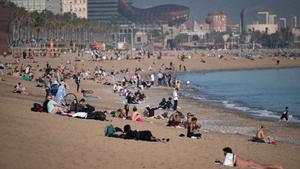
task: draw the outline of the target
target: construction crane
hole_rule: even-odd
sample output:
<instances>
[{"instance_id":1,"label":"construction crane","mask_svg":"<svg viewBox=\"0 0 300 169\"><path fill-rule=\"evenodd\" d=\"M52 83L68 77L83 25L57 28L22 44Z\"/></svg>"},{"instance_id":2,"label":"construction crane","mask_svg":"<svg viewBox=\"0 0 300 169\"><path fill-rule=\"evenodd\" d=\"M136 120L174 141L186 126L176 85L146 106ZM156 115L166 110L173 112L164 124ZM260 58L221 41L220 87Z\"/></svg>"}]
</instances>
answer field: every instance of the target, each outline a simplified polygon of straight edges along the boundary
<instances>
[{"instance_id":1,"label":"construction crane","mask_svg":"<svg viewBox=\"0 0 300 169\"><path fill-rule=\"evenodd\" d=\"M269 24L269 12L265 11L261 12L258 12L259 15L265 15L266 17L266 24Z\"/></svg>"}]
</instances>

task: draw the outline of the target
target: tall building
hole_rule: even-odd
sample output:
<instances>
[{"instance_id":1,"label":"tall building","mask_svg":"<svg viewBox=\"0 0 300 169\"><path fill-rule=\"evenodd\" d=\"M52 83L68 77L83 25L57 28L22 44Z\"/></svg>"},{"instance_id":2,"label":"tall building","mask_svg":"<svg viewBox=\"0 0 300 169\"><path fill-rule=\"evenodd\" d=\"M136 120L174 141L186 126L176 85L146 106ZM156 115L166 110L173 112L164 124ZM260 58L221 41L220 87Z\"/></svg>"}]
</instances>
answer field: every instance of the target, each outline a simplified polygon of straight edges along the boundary
<instances>
[{"instance_id":1,"label":"tall building","mask_svg":"<svg viewBox=\"0 0 300 169\"><path fill-rule=\"evenodd\" d=\"M226 32L227 22L227 16L222 12L217 12L215 13L209 13L207 18L207 22L210 26L210 31L213 32Z\"/></svg>"},{"instance_id":2,"label":"tall building","mask_svg":"<svg viewBox=\"0 0 300 169\"><path fill-rule=\"evenodd\" d=\"M88 0L87 6L88 12L88 19L91 19L105 22L110 23L124 23L128 22L119 12L119 0Z\"/></svg>"}]
</instances>

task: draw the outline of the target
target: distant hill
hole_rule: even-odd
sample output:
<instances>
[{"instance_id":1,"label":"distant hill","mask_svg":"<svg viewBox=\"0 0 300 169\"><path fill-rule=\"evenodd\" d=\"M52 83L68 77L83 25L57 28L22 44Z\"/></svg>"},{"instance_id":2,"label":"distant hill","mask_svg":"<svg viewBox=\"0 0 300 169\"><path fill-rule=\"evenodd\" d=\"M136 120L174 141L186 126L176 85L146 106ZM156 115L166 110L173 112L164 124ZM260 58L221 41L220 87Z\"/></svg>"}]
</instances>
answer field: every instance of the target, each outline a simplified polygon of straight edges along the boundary
<instances>
[{"instance_id":1,"label":"distant hill","mask_svg":"<svg viewBox=\"0 0 300 169\"><path fill-rule=\"evenodd\" d=\"M245 8L245 18L246 22L251 22L254 20L261 20L265 17L255 14L259 11L271 10L273 14L277 14L277 16L283 17L294 16L294 15L298 16L298 21L300 17L300 0L132 0L134 6L139 7L145 8L157 5L164 4L179 4L184 5L190 8L190 15L192 19L199 19L204 20L209 12L224 11L231 20L239 21L239 14L242 8Z\"/></svg>"}]
</instances>

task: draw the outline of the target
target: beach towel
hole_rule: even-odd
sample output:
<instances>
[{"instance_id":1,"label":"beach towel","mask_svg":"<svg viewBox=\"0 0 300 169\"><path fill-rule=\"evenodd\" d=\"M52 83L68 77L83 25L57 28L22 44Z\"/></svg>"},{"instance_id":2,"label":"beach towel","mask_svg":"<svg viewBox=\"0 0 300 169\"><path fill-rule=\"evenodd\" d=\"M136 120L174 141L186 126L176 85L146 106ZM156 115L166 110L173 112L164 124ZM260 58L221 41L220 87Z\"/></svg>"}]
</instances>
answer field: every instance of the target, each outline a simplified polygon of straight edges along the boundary
<instances>
[{"instance_id":1,"label":"beach towel","mask_svg":"<svg viewBox=\"0 0 300 169\"><path fill-rule=\"evenodd\" d=\"M87 117L87 113L85 112L78 112L71 115L73 117L86 119Z\"/></svg>"},{"instance_id":2,"label":"beach towel","mask_svg":"<svg viewBox=\"0 0 300 169\"><path fill-rule=\"evenodd\" d=\"M23 80L27 81L31 81L32 79L28 74L24 74L23 79Z\"/></svg>"}]
</instances>

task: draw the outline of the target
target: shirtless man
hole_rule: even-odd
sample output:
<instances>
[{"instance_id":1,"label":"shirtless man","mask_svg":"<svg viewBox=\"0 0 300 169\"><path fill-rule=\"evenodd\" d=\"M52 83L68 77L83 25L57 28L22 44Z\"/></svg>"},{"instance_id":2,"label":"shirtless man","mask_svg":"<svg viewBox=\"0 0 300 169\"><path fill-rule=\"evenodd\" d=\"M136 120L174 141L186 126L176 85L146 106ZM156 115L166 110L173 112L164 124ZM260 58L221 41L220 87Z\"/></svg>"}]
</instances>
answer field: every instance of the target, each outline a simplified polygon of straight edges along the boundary
<instances>
[{"instance_id":1,"label":"shirtless man","mask_svg":"<svg viewBox=\"0 0 300 169\"><path fill-rule=\"evenodd\" d=\"M245 160L234 154L233 153L231 148L230 147L227 147L223 148L225 159L228 154L228 153L232 155L233 159L233 163L232 163L234 167L245 168L262 169L283 169L283 167L278 165L264 164L262 164L252 160ZM222 164L225 164L225 160L224 161Z\"/></svg>"},{"instance_id":2,"label":"shirtless man","mask_svg":"<svg viewBox=\"0 0 300 169\"><path fill-rule=\"evenodd\" d=\"M259 128L259 129L256 134L255 141L268 143L272 143L272 140L270 136L265 136L265 130L264 132L265 128L263 125Z\"/></svg>"}]
</instances>

